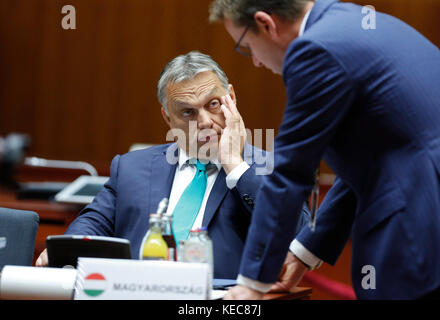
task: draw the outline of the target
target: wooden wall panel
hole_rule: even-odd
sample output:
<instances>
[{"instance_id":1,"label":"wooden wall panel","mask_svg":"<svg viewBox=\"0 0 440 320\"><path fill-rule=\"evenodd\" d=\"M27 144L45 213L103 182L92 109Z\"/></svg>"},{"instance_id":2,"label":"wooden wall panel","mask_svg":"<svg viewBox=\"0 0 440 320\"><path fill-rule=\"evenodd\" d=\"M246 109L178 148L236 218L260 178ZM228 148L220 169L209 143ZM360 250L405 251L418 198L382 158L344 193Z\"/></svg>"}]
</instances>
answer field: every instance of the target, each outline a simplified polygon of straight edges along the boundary
<instances>
[{"instance_id":1,"label":"wooden wall panel","mask_svg":"<svg viewBox=\"0 0 440 320\"><path fill-rule=\"evenodd\" d=\"M161 69L172 57L192 50L199 50L212 56L225 70L238 95L239 106L247 128L277 128L281 119L285 101L284 87L281 78L267 70L255 68L250 60L237 54L233 49L234 44L222 26L207 24L209 0L0 0L0 136L15 131L30 133L33 139L30 155L55 159L84 160L105 168L116 153L125 153L133 142L161 143L165 141L166 126L162 121L156 96L156 82ZM440 29L436 18L440 13L440 2L436 0L357 0L362 4L372 4L378 9L395 15L411 24L437 44L440 45ZM61 26L61 8L66 4L74 5L77 13L77 30L63 30Z\"/></svg>"}]
</instances>

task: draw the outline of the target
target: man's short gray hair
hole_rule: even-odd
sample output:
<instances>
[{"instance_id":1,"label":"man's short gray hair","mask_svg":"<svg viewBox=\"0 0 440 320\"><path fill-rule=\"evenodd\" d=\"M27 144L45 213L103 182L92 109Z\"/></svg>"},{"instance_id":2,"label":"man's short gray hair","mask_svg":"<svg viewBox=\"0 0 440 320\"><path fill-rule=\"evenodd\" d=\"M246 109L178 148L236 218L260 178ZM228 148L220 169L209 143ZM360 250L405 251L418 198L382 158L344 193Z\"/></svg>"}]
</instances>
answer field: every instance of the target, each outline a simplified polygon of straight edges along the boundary
<instances>
[{"instance_id":1,"label":"man's short gray hair","mask_svg":"<svg viewBox=\"0 0 440 320\"><path fill-rule=\"evenodd\" d=\"M250 28L256 32L257 28L254 18L254 14L258 11L262 11L275 14L282 19L289 21L293 21L299 18L308 2L314 2L314 0L214 0L210 7L210 22L222 21L226 18L231 19L236 26L243 27L250 26Z\"/></svg>"},{"instance_id":2,"label":"man's short gray hair","mask_svg":"<svg viewBox=\"0 0 440 320\"><path fill-rule=\"evenodd\" d=\"M220 67L209 55L203 54L197 51L192 51L184 55L179 55L168 63L162 71L159 77L157 88L157 95L159 100L168 115L168 112L166 94L166 86L170 83L176 83L187 80L193 79L199 73L207 71L211 71L215 73L227 92L229 83L225 72Z\"/></svg>"}]
</instances>

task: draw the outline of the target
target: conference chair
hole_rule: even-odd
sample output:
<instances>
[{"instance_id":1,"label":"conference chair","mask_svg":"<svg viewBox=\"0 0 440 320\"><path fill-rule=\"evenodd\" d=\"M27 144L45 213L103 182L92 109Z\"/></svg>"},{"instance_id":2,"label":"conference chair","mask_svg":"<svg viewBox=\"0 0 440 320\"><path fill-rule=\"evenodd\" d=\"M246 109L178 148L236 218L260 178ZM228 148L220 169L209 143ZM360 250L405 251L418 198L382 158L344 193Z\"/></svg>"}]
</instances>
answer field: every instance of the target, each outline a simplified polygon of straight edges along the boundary
<instances>
[{"instance_id":1,"label":"conference chair","mask_svg":"<svg viewBox=\"0 0 440 320\"><path fill-rule=\"evenodd\" d=\"M39 217L37 213L30 211L17 210L5 208L0 208L0 239L2 239L0 242L0 273L5 265L13 265L30 266L32 265L35 242L39 221Z\"/></svg>"}]
</instances>

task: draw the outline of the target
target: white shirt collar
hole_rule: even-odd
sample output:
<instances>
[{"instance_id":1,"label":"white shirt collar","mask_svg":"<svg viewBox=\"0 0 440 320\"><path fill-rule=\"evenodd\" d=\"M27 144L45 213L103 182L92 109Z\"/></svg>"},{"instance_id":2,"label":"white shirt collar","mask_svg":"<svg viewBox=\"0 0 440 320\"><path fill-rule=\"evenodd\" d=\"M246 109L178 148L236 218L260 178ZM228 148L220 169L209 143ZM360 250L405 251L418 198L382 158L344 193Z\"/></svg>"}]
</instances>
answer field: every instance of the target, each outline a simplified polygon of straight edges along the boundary
<instances>
[{"instance_id":1,"label":"white shirt collar","mask_svg":"<svg viewBox=\"0 0 440 320\"><path fill-rule=\"evenodd\" d=\"M179 148L179 153L178 166L179 170L181 170L183 165L187 164L188 160L193 159L189 157L183 149ZM222 167L218 160L216 159L211 161L209 161L213 164L215 164L215 165L219 171L220 171Z\"/></svg>"},{"instance_id":2,"label":"white shirt collar","mask_svg":"<svg viewBox=\"0 0 440 320\"><path fill-rule=\"evenodd\" d=\"M305 15L301 24L298 36L299 37L303 35L305 30L306 24L310 15L311 9L305 14Z\"/></svg>"}]
</instances>

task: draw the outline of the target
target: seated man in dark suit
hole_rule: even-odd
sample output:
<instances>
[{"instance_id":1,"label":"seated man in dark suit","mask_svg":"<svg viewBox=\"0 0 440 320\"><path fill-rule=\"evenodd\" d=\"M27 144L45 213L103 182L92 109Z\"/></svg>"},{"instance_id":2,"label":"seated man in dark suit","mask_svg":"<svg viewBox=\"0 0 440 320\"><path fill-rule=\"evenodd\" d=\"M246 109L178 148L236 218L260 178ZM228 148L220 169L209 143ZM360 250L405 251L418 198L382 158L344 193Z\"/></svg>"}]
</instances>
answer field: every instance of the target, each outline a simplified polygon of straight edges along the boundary
<instances>
[{"instance_id":1,"label":"seated man in dark suit","mask_svg":"<svg viewBox=\"0 0 440 320\"><path fill-rule=\"evenodd\" d=\"M251 218L254 201L263 174L271 174L271 159L262 165L262 158L269 158L270 153L266 153L246 143L246 132L243 121L236 107L236 95L224 72L209 56L196 52L189 52L170 61L162 72L158 84L158 98L162 105L162 116L171 129L167 137L177 138L177 142L153 147L116 156L112 161L109 179L102 190L69 227L66 234L99 235L130 239L133 258L138 258L143 238L149 227L149 214L155 212L158 204L162 198L170 198L167 213L173 215L173 227L177 238L185 239L191 228L206 227L213 242L214 256L214 277L235 279L238 273L241 256ZM182 230L182 219L181 202L186 190L198 174L204 177L204 189L199 197L193 193L190 200L197 203L191 216L184 216L187 230ZM296 234L309 219L309 214L304 204L300 226L291 232ZM47 265L47 255L45 250L36 262L38 266Z\"/></svg>"}]
</instances>

